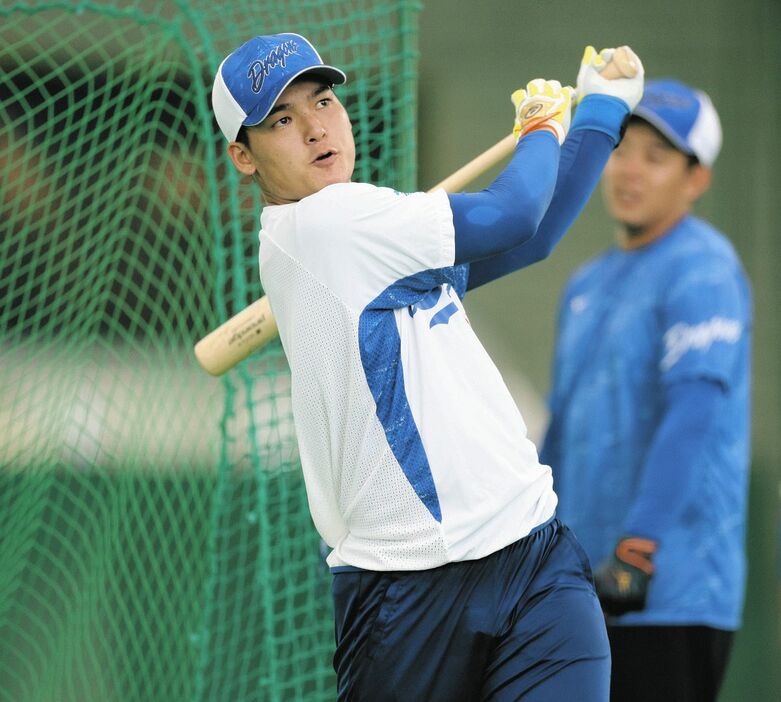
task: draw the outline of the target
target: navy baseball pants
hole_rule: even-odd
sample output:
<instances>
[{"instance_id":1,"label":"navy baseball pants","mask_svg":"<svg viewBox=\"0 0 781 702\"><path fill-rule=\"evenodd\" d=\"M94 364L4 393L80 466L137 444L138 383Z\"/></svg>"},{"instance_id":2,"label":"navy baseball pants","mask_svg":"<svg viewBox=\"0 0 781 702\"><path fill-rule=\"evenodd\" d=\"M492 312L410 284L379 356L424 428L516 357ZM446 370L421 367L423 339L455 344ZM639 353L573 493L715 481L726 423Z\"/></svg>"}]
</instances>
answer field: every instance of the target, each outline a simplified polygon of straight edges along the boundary
<instances>
[{"instance_id":1,"label":"navy baseball pants","mask_svg":"<svg viewBox=\"0 0 781 702\"><path fill-rule=\"evenodd\" d=\"M608 700L610 684L610 654L604 619L594 588L587 557L569 529L555 519L528 536L483 559L449 564L426 571L396 572L351 571L335 573L333 580L337 648L334 660L340 702L384 702L557 701L602 702Z\"/></svg>"}]
</instances>

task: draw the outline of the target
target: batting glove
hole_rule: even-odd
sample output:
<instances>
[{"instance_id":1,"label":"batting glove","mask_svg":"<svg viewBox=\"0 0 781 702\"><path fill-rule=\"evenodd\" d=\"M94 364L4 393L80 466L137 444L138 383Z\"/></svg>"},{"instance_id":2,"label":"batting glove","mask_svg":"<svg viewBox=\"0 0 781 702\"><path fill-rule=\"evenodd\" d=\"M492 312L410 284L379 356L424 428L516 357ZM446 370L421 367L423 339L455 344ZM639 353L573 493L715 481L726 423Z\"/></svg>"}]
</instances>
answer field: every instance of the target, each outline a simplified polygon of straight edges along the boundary
<instances>
[{"instance_id":1,"label":"batting glove","mask_svg":"<svg viewBox=\"0 0 781 702\"><path fill-rule=\"evenodd\" d=\"M628 105L630 110L634 109L642 97L644 84L644 70L641 60L626 46L638 68L637 74L631 78L621 78L607 79L600 74L612 59L615 49L604 49L597 53L593 46L586 46L577 78L577 95L579 100L590 94L601 94L620 98Z\"/></svg>"},{"instance_id":2,"label":"batting glove","mask_svg":"<svg viewBox=\"0 0 781 702\"><path fill-rule=\"evenodd\" d=\"M527 84L526 89L518 89L512 94L511 99L516 111L515 122L513 132L517 140L529 133L542 129L549 130L555 134L560 144L564 141L570 126L572 98L575 90L568 86L562 87L558 81L552 80L535 79Z\"/></svg>"},{"instance_id":3,"label":"batting glove","mask_svg":"<svg viewBox=\"0 0 781 702\"><path fill-rule=\"evenodd\" d=\"M612 556L596 570L594 576L596 589L603 611L608 615L616 616L632 611L642 610L645 606L649 581L654 571L654 566L651 559L657 548L657 544L653 540L635 537L626 537L619 541Z\"/></svg>"}]
</instances>

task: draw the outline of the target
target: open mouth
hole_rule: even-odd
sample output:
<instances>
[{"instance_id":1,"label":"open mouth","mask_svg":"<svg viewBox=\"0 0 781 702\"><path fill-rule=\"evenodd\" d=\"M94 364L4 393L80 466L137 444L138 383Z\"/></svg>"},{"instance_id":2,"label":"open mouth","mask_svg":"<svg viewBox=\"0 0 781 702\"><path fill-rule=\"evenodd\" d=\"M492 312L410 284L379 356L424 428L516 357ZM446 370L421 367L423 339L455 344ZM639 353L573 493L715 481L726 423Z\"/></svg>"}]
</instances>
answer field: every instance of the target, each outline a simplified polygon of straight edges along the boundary
<instances>
[{"instance_id":1,"label":"open mouth","mask_svg":"<svg viewBox=\"0 0 781 702\"><path fill-rule=\"evenodd\" d=\"M640 199L640 195L638 193L627 191L617 191L614 195L615 201L625 204L633 204L637 203Z\"/></svg>"},{"instance_id":2,"label":"open mouth","mask_svg":"<svg viewBox=\"0 0 781 702\"><path fill-rule=\"evenodd\" d=\"M329 158L335 154L336 153L332 151L328 151L316 157L315 162L320 162L325 160Z\"/></svg>"}]
</instances>

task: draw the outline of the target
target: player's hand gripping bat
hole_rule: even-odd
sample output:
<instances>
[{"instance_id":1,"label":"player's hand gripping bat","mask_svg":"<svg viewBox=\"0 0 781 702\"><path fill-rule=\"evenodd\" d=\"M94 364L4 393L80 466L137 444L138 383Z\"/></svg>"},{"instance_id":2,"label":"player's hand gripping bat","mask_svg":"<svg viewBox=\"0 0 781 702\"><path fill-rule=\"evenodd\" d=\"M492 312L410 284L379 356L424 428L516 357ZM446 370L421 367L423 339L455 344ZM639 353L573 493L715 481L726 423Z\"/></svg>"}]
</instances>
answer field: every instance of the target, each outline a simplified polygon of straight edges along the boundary
<instances>
[{"instance_id":1,"label":"player's hand gripping bat","mask_svg":"<svg viewBox=\"0 0 781 702\"><path fill-rule=\"evenodd\" d=\"M253 352L262 348L278 334L278 328L265 295L235 315L197 342L193 350L200 365L211 375L219 376L235 366ZM447 192L458 192L479 176L511 154L516 144L516 136L511 133L435 186L431 190L443 189ZM602 54L596 54L592 47L588 47L583 58L596 66L601 77L610 80L621 78L633 78L638 72L639 61L629 47L618 47L607 61L602 60L603 67L599 65Z\"/></svg>"}]
</instances>

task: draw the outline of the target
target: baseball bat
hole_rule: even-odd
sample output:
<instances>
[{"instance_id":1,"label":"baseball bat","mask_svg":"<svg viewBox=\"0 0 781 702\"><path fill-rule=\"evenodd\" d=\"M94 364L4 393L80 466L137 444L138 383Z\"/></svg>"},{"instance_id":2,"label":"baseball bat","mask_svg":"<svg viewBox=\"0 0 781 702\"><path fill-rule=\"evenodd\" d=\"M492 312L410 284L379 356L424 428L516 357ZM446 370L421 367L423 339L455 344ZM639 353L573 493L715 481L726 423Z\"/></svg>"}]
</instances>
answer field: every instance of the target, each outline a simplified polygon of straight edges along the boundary
<instances>
[{"instance_id":1,"label":"baseball bat","mask_svg":"<svg viewBox=\"0 0 781 702\"><path fill-rule=\"evenodd\" d=\"M195 344L194 353L201 367L213 376L219 376L235 366L255 351L260 349L278 335L278 329L267 298L263 296L219 326ZM443 189L447 192L457 192L512 153L516 142L513 134L509 134L429 190ZM634 76L638 70L630 47L623 46L616 49L611 60L601 71L601 75L608 79Z\"/></svg>"}]
</instances>

